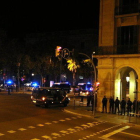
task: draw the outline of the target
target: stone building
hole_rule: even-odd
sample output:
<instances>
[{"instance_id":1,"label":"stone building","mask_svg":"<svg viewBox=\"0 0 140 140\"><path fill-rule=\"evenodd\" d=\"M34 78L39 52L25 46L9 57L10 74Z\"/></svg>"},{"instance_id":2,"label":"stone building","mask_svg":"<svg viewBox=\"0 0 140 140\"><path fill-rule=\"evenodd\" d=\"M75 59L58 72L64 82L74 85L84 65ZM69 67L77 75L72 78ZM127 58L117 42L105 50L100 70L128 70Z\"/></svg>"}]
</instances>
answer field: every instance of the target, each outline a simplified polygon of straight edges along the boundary
<instances>
[{"instance_id":1,"label":"stone building","mask_svg":"<svg viewBox=\"0 0 140 140\"><path fill-rule=\"evenodd\" d=\"M100 88L97 97L98 101L97 108L100 112L102 108L101 100L105 94L108 99L111 96L113 96L115 100L117 96L120 100L125 97L125 99L130 98L132 102L135 97L140 101L140 44L140 6L140 0L100 0L100 9L99 32L99 46L95 56L93 57L98 59L98 64L97 68L98 72L98 80L100 83Z\"/></svg>"}]
</instances>

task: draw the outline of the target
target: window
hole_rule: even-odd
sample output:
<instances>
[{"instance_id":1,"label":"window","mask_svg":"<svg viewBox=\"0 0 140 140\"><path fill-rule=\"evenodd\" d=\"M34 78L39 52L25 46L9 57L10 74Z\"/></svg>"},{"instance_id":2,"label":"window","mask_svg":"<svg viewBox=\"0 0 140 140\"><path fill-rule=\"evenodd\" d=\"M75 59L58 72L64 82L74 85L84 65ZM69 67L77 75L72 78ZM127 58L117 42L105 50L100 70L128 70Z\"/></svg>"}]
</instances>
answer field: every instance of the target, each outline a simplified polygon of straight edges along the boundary
<instances>
[{"instance_id":1,"label":"window","mask_svg":"<svg viewBox=\"0 0 140 140\"><path fill-rule=\"evenodd\" d=\"M117 32L117 49L118 53L124 54L127 53L136 53L137 51L137 47L138 35L137 30L138 32L138 26L125 26L121 27L118 27Z\"/></svg>"},{"instance_id":2,"label":"window","mask_svg":"<svg viewBox=\"0 0 140 140\"><path fill-rule=\"evenodd\" d=\"M140 0L120 0L119 3L119 7L116 7L116 14L119 15L123 14L138 13L139 11L139 6L140 8L139 4L140 6L139 1Z\"/></svg>"}]
</instances>

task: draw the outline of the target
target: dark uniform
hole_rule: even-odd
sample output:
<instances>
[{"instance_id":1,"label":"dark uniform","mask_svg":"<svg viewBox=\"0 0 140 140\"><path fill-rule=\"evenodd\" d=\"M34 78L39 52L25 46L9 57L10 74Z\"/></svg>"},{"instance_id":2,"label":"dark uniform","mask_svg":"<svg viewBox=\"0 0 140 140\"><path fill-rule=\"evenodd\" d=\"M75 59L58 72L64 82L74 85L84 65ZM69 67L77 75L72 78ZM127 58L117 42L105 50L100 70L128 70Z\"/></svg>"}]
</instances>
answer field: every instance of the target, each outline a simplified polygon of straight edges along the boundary
<instances>
[{"instance_id":1,"label":"dark uniform","mask_svg":"<svg viewBox=\"0 0 140 140\"><path fill-rule=\"evenodd\" d=\"M136 98L135 98L132 104L133 106L133 113L136 113L137 115L138 111L138 102L136 100Z\"/></svg>"},{"instance_id":2,"label":"dark uniform","mask_svg":"<svg viewBox=\"0 0 140 140\"><path fill-rule=\"evenodd\" d=\"M104 112L104 108L106 113L107 113L107 99L105 95L104 98L102 100L103 107L102 108L102 112Z\"/></svg>"},{"instance_id":3,"label":"dark uniform","mask_svg":"<svg viewBox=\"0 0 140 140\"><path fill-rule=\"evenodd\" d=\"M125 116L126 103L127 102L123 99L125 98L123 98L120 104L121 106L121 116L123 112Z\"/></svg>"},{"instance_id":4,"label":"dark uniform","mask_svg":"<svg viewBox=\"0 0 140 140\"><path fill-rule=\"evenodd\" d=\"M131 113L132 101L131 103L130 99L129 97L127 104L127 114L128 116L130 111Z\"/></svg>"},{"instance_id":5,"label":"dark uniform","mask_svg":"<svg viewBox=\"0 0 140 140\"><path fill-rule=\"evenodd\" d=\"M118 110L118 115L119 113L119 106L120 102L118 98L119 97L116 97L115 104L115 113L116 115L116 110Z\"/></svg>"},{"instance_id":6,"label":"dark uniform","mask_svg":"<svg viewBox=\"0 0 140 140\"><path fill-rule=\"evenodd\" d=\"M87 96L87 106L91 106L89 105L91 104L93 99L91 98L93 97L92 93L89 93Z\"/></svg>"},{"instance_id":7,"label":"dark uniform","mask_svg":"<svg viewBox=\"0 0 140 140\"><path fill-rule=\"evenodd\" d=\"M110 112L114 113L114 100L112 96L111 96L109 100L110 105L109 108L110 106L109 110L110 108L109 113L112 113Z\"/></svg>"}]
</instances>

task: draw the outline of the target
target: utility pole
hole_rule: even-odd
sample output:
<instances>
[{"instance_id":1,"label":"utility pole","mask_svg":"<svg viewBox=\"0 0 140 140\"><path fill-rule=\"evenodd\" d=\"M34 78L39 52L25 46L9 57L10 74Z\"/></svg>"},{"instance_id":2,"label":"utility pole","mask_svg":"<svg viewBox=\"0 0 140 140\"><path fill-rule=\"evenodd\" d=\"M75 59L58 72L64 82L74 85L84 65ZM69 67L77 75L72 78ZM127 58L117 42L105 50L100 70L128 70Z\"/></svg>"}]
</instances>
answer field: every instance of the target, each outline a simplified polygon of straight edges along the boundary
<instances>
[{"instance_id":1,"label":"utility pole","mask_svg":"<svg viewBox=\"0 0 140 140\"><path fill-rule=\"evenodd\" d=\"M96 82L97 82L97 71L96 71L96 68L94 62L93 62L93 54L96 52L93 52L93 54L92 54L92 59L87 54L84 54L84 53L78 53L85 56L92 61L91 62L94 70L94 83L92 84L93 85L93 89L94 89L94 96L93 97L94 97L94 104L92 104L92 114L94 115L95 118L95 111L97 110L95 109L96 108L96 91L95 88L96 88ZM94 83L95 83L95 84ZM94 109L93 109L94 108Z\"/></svg>"},{"instance_id":2,"label":"utility pole","mask_svg":"<svg viewBox=\"0 0 140 140\"><path fill-rule=\"evenodd\" d=\"M18 91L20 91L20 86L19 75L19 71L20 63L17 63L17 66L18 70L17 68L18 72Z\"/></svg>"}]
</instances>

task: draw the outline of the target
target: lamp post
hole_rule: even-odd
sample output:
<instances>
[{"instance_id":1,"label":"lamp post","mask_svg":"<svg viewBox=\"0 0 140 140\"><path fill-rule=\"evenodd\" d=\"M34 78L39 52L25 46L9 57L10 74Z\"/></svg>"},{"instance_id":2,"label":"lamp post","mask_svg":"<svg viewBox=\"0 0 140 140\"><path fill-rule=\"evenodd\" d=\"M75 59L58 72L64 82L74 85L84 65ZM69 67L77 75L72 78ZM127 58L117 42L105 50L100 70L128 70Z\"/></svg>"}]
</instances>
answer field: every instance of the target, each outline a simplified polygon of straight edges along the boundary
<instances>
[{"instance_id":1,"label":"lamp post","mask_svg":"<svg viewBox=\"0 0 140 140\"><path fill-rule=\"evenodd\" d=\"M93 61L93 54L95 54L95 52L94 51L92 55L92 59L86 54L82 53L78 53L85 56L89 59L90 59L94 70L94 82L95 84L93 84L94 86L94 105L92 102L92 113L94 116L95 118L95 110L96 102L95 104L96 100L96 94L95 96L96 91L95 93L96 84L95 86L96 82L97 82L97 74L95 65ZM93 108L94 108L94 109L93 110Z\"/></svg>"},{"instance_id":2,"label":"lamp post","mask_svg":"<svg viewBox=\"0 0 140 140\"><path fill-rule=\"evenodd\" d=\"M20 86L19 75L19 71L20 63L17 63L18 76L18 92L20 90Z\"/></svg>"}]
</instances>

